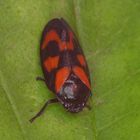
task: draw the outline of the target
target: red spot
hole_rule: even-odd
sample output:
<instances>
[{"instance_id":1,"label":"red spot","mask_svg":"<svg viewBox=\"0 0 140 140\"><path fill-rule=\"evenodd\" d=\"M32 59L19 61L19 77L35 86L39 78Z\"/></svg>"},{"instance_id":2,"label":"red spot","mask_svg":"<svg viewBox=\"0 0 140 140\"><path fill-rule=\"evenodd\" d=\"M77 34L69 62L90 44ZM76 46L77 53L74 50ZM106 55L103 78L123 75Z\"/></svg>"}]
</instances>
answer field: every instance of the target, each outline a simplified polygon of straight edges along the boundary
<instances>
[{"instance_id":1,"label":"red spot","mask_svg":"<svg viewBox=\"0 0 140 140\"><path fill-rule=\"evenodd\" d=\"M73 33L71 32L69 32L70 42L68 44L68 48L69 50L73 50L74 49L73 42Z\"/></svg>"},{"instance_id":2,"label":"red spot","mask_svg":"<svg viewBox=\"0 0 140 140\"><path fill-rule=\"evenodd\" d=\"M91 89L91 87L88 79L86 74L85 74L84 70L77 66L76 65L73 69L73 71L85 85L90 89Z\"/></svg>"},{"instance_id":3,"label":"red spot","mask_svg":"<svg viewBox=\"0 0 140 140\"><path fill-rule=\"evenodd\" d=\"M49 57L44 61L44 65L48 72L50 72L52 69L57 68L59 59L59 56L54 56L56 57Z\"/></svg>"},{"instance_id":4,"label":"red spot","mask_svg":"<svg viewBox=\"0 0 140 140\"><path fill-rule=\"evenodd\" d=\"M73 50L74 49L73 44L73 40L72 42L73 38L73 33L71 32L69 32L69 42L63 41L60 42L60 51L63 51L68 49L69 50Z\"/></svg>"},{"instance_id":5,"label":"red spot","mask_svg":"<svg viewBox=\"0 0 140 140\"><path fill-rule=\"evenodd\" d=\"M59 45L61 41L57 33L53 30L49 31L51 32L48 32L44 40L45 40L42 45L42 49L44 49L47 45L49 41L56 41Z\"/></svg>"},{"instance_id":6,"label":"red spot","mask_svg":"<svg viewBox=\"0 0 140 140\"><path fill-rule=\"evenodd\" d=\"M57 94L60 90L62 86L67 79L70 73L70 69L68 67L64 67L59 70L58 71L56 74L55 87L56 92Z\"/></svg>"},{"instance_id":7,"label":"red spot","mask_svg":"<svg viewBox=\"0 0 140 140\"><path fill-rule=\"evenodd\" d=\"M47 45L49 41L56 41L58 43L60 50L61 51L68 50L66 49L73 50L74 49L73 44L73 40L72 42L73 38L73 33L71 32L69 32L70 41L69 42L63 41L61 41L60 37L58 35L55 31L56 30L50 30L52 31L48 32L44 40L45 40L43 43L41 48L44 49Z\"/></svg>"},{"instance_id":8,"label":"red spot","mask_svg":"<svg viewBox=\"0 0 140 140\"><path fill-rule=\"evenodd\" d=\"M84 56L80 54L78 54L77 57L78 60L82 66L85 66L86 64Z\"/></svg>"}]
</instances>

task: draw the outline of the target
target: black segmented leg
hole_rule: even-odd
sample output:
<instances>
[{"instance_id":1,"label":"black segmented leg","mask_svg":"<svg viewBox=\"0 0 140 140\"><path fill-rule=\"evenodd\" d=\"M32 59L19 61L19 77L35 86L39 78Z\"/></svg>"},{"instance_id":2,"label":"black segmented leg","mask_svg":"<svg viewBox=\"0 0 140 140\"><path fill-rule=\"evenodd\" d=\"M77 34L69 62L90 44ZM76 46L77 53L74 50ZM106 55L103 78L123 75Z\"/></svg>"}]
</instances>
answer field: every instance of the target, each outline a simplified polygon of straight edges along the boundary
<instances>
[{"instance_id":1,"label":"black segmented leg","mask_svg":"<svg viewBox=\"0 0 140 140\"><path fill-rule=\"evenodd\" d=\"M91 106L86 104L86 106L85 107L89 109L90 110L91 110Z\"/></svg>"},{"instance_id":2,"label":"black segmented leg","mask_svg":"<svg viewBox=\"0 0 140 140\"><path fill-rule=\"evenodd\" d=\"M57 98L53 98L53 99L48 100L41 109L34 117L29 120L31 123L37 118L42 115L46 107L50 104L54 103L59 102Z\"/></svg>"},{"instance_id":3,"label":"black segmented leg","mask_svg":"<svg viewBox=\"0 0 140 140\"><path fill-rule=\"evenodd\" d=\"M45 83L45 79L41 77L36 77L36 80L39 81L44 81Z\"/></svg>"}]
</instances>

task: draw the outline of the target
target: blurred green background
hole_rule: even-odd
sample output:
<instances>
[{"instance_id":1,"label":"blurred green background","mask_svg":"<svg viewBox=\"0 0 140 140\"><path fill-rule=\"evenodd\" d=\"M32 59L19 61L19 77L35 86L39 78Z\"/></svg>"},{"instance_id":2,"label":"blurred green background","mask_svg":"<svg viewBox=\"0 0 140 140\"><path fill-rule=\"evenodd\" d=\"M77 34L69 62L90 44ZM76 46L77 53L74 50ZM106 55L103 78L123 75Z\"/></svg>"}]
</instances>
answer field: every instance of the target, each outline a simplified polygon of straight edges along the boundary
<instances>
[{"instance_id":1,"label":"blurred green background","mask_svg":"<svg viewBox=\"0 0 140 140\"><path fill-rule=\"evenodd\" d=\"M140 0L52 0L0 0L0 140L78 140L76 139L84 140L140 140L140 52ZM53 105L49 106L43 115L32 124L30 124L28 120L40 109L46 100L54 97L53 95L42 82L36 82L34 77L43 75L40 65L39 48L41 33L44 27L49 20L56 17L63 17L71 26L77 35L81 45L85 53L86 58L88 62L91 75L93 95L92 98L92 110L88 111L86 108L83 112L76 114L71 114L65 111L61 105Z\"/></svg>"}]
</instances>

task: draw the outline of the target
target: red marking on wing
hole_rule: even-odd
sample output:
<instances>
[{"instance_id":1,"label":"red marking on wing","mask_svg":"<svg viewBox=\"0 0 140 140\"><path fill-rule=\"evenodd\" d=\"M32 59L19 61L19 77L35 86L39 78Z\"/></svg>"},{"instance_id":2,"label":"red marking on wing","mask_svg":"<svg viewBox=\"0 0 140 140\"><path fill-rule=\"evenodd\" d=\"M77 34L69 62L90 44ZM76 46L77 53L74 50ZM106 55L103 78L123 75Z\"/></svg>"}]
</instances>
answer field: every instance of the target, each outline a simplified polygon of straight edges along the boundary
<instances>
[{"instance_id":1,"label":"red marking on wing","mask_svg":"<svg viewBox=\"0 0 140 140\"><path fill-rule=\"evenodd\" d=\"M55 88L57 94L59 92L62 86L67 79L70 73L70 69L68 67L64 67L60 69L56 74Z\"/></svg>"},{"instance_id":2,"label":"red marking on wing","mask_svg":"<svg viewBox=\"0 0 140 140\"><path fill-rule=\"evenodd\" d=\"M61 41L59 45L60 51L63 51L67 49L67 42L63 41L62 43Z\"/></svg>"},{"instance_id":3,"label":"red marking on wing","mask_svg":"<svg viewBox=\"0 0 140 140\"><path fill-rule=\"evenodd\" d=\"M44 49L47 45L49 41L56 41L59 45L61 41L57 33L53 30L49 31L51 32L48 32L42 45L42 49Z\"/></svg>"},{"instance_id":4,"label":"red marking on wing","mask_svg":"<svg viewBox=\"0 0 140 140\"><path fill-rule=\"evenodd\" d=\"M70 41L68 45L68 49L73 50L74 49L73 42L73 33L71 32L69 32Z\"/></svg>"},{"instance_id":5,"label":"red marking on wing","mask_svg":"<svg viewBox=\"0 0 140 140\"><path fill-rule=\"evenodd\" d=\"M88 79L86 74L85 73L83 69L77 66L75 66L74 68L73 66L73 71L85 85L90 89L91 89L91 87Z\"/></svg>"},{"instance_id":6,"label":"red marking on wing","mask_svg":"<svg viewBox=\"0 0 140 140\"><path fill-rule=\"evenodd\" d=\"M71 32L69 32L70 41L69 42L63 41L61 41L60 37L58 35L55 30L52 30L48 32L46 36L42 45L42 49L44 49L47 45L49 41L56 41L58 44L61 52L62 51L67 49L72 50L74 49L73 44L73 40L72 42L73 38L73 33Z\"/></svg>"},{"instance_id":7,"label":"red marking on wing","mask_svg":"<svg viewBox=\"0 0 140 140\"><path fill-rule=\"evenodd\" d=\"M85 66L86 64L84 56L80 54L78 54L77 57L78 60L82 66Z\"/></svg>"},{"instance_id":8,"label":"red marking on wing","mask_svg":"<svg viewBox=\"0 0 140 140\"><path fill-rule=\"evenodd\" d=\"M57 68L59 59L59 56L54 56L56 57L49 57L44 61L44 65L48 72L50 72L52 69Z\"/></svg>"}]
</instances>

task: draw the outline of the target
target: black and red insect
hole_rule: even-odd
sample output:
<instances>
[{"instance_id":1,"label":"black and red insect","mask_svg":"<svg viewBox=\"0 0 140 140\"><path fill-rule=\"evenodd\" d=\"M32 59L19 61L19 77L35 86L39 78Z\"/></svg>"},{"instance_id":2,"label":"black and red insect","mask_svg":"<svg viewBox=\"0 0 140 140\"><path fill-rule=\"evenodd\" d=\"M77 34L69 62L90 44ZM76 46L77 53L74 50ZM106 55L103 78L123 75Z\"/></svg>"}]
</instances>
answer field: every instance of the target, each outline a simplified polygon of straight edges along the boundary
<instances>
[{"instance_id":1,"label":"black and red insect","mask_svg":"<svg viewBox=\"0 0 140 140\"><path fill-rule=\"evenodd\" d=\"M38 77L37 80L41 80L45 82L48 88L54 93L55 93L56 98L48 100L40 111L30 120L31 122L36 118L42 114L47 105L52 103L59 102L70 112L76 113L82 111L85 106L88 107L87 103L88 99L91 94L91 87L88 67L86 62L85 57L78 41L74 33L71 28L63 18L59 19L55 18L50 21L45 27L42 35L40 47L40 51L41 63L45 79Z\"/></svg>"}]
</instances>

